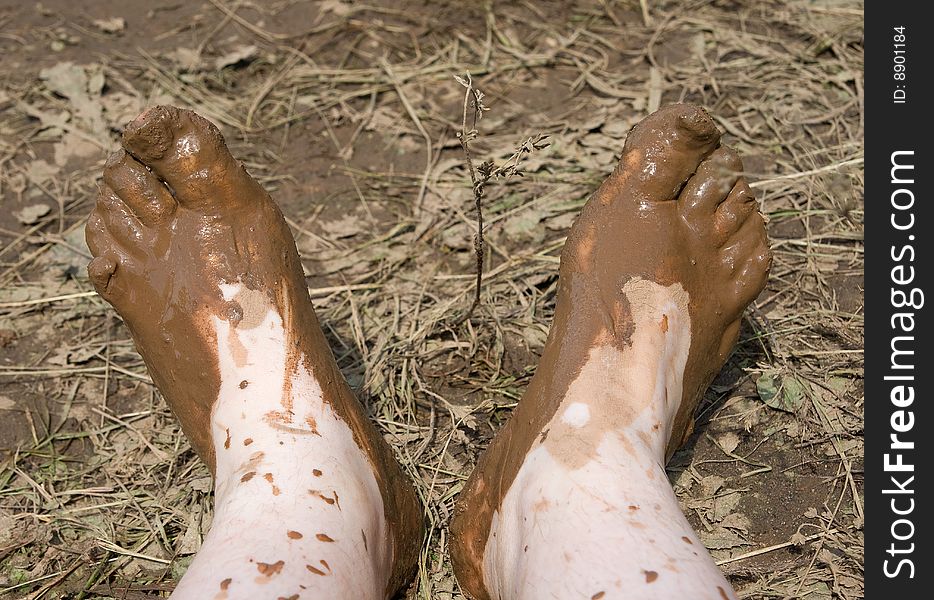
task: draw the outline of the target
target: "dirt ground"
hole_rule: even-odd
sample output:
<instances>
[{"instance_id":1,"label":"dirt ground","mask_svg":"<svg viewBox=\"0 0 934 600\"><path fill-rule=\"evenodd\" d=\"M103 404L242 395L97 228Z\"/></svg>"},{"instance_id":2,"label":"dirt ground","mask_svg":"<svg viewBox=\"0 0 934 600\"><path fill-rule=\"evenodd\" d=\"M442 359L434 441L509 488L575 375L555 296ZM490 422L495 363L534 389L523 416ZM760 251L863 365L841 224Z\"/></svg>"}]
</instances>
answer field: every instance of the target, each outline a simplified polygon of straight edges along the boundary
<instances>
[{"instance_id":1,"label":"dirt ground","mask_svg":"<svg viewBox=\"0 0 934 600\"><path fill-rule=\"evenodd\" d=\"M743 598L861 598L862 586L862 273L863 103L861 2L836 0L640 2L636 0L578 2L277 0L0 2L0 493L0 598L164 598L187 567L211 521L211 482L152 384L118 316L93 292L83 269L89 258L82 234L103 164L123 125L146 105L167 103L194 108L220 124L234 152L281 204L294 230L316 304L341 367L419 488L429 525L419 572L408 598L462 599L446 556L447 527L455 497L481 451L510 412L533 371L554 309L557 258L568 228L588 195L613 167L628 128L662 103L689 101L706 106L742 155L769 222L775 261L768 287L747 314L739 347L705 398L694 436L668 466L671 480L693 525ZM469 320L458 322L472 300L474 215L468 172L456 133L461 129L465 89L456 79L469 73L487 105L472 145L473 161L503 165L526 140L547 135L548 146L521 157L522 176L492 179L483 208L488 246L481 303Z\"/></svg>"}]
</instances>

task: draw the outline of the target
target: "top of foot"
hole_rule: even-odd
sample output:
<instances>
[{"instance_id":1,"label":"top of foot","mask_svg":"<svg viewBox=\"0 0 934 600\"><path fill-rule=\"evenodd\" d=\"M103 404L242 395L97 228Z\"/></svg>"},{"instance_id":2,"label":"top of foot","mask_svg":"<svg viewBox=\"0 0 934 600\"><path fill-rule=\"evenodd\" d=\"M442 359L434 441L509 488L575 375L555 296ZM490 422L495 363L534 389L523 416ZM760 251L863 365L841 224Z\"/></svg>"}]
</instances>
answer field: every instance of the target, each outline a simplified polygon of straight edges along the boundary
<instances>
[{"instance_id":1,"label":"top of foot","mask_svg":"<svg viewBox=\"0 0 934 600\"><path fill-rule=\"evenodd\" d=\"M559 348L562 358L554 367L568 374L560 380L570 383L591 346L608 342L623 348L630 343L631 311L623 287L638 279L683 289L687 293L691 323L691 350L684 378L683 402L672 424L668 455L682 443L691 417L704 390L725 361L736 340L741 314L764 287L771 259L764 222L755 199L743 175L741 160L731 148L721 145L719 132L706 111L693 105L677 104L662 108L635 126L626 140L618 166L595 193L570 231L562 256L558 305L549 345ZM555 390L549 405L559 402L563 391ZM562 333L573 330L572 343Z\"/></svg>"},{"instance_id":2,"label":"top of foot","mask_svg":"<svg viewBox=\"0 0 934 600\"><path fill-rule=\"evenodd\" d=\"M272 304L281 305L290 294L294 304L300 304L304 285L290 233L273 201L229 153L217 128L194 112L159 106L147 110L127 126L122 139L123 148L110 156L104 170L100 196L87 224L87 240L94 258L88 269L95 287L123 316L155 381L173 408L195 450L213 468L213 450L207 425L219 385L210 317L234 319L242 308L224 299L219 286L243 281L249 288L263 292Z\"/></svg>"},{"instance_id":3,"label":"top of foot","mask_svg":"<svg viewBox=\"0 0 934 600\"><path fill-rule=\"evenodd\" d=\"M483 578L483 554L493 516L532 447L541 444L562 444L547 427L595 348L608 347L623 350L633 344L635 302L659 303L659 298L639 290L671 290L671 303L683 303L689 313L690 337L679 402L663 427L667 437L658 443L662 461L680 445L690 429L693 412L710 381L724 363L737 338L742 312L764 287L771 258L763 219L742 173L742 163L734 151L720 144L720 134L710 116L698 106L678 104L661 108L634 127L627 138L617 167L595 192L570 231L562 256L555 318L536 373L514 413L483 456L464 489L452 525L452 556L461 586L476 600L489 600ZM601 413L609 421L592 431L599 436L621 425L619 408L608 407ZM575 447L599 445L600 439L574 441ZM627 366L607 365L610 370ZM657 326L666 331L664 320Z\"/></svg>"},{"instance_id":4,"label":"top of foot","mask_svg":"<svg viewBox=\"0 0 934 600\"><path fill-rule=\"evenodd\" d=\"M272 399L267 417L282 420L276 427L293 427L290 387L300 364L315 376L326 404L348 426L377 478L393 536L394 568L389 586L394 590L404 583L415 563L420 539L420 509L387 444L373 427L341 376L313 310L292 235L277 206L260 186L230 154L217 127L192 111L158 105L145 111L125 128L121 148L107 160L98 201L87 223L87 242L94 257L88 271L96 290L122 315L152 376L194 448L214 472L217 448L226 449L230 445L212 431L212 415L221 387L219 355L222 349L238 363L249 349L243 348L236 334L218 340L218 321L233 331L255 330L272 311L281 321L285 338L278 343L287 355L280 390L262 390L257 397ZM300 418L294 428L315 429Z\"/></svg>"}]
</instances>

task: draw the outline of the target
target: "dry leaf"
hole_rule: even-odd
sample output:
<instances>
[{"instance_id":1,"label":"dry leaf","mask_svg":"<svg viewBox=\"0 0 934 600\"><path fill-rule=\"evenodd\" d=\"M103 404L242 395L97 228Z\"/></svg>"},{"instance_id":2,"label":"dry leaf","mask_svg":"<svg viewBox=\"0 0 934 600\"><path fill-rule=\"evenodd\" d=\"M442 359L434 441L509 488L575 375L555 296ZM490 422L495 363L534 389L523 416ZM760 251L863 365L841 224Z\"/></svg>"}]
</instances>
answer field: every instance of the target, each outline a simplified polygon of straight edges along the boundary
<instances>
[{"instance_id":1,"label":"dry leaf","mask_svg":"<svg viewBox=\"0 0 934 600\"><path fill-rule=\"evenodd\" d=\"M748 517L741 513L735 512L725 516L720 522L721 527L739 530L744 533L748 533L751 523Z\"/></svg>"},{"instance_id":2,"label":"dry leaf","mask_svg":"<svg viewBox=\"0 0 934 600\"><path fill-rule=\"evenodd\" d=\"M56 274L83 279L87 279L87 272L86 268L91 256L90 251L87 246L83 227L78 227L63 236L62 243L55 243L46 255L47 259L48 270Z\"/></svg>"},{"instance_id":3,"label":"dry leaf","mask_svg":"<svg viewBox=\"0 0 934 600\"><path fill-rule=\"evenodd\" d=\"M235 66L241 63L249 63L257 57L259 53L259 49L254 45L246 46L242 45L215 60L215 70L221 70L229 66Z\"/></svg>"},{"instance_id":4,"label":"dry leaf","mask_svg":"<svg viewBox=\"0 0 934 600\"><path fill-rule=\"evenodd\" d=\"M43 129L62 130L71 118L70 112L66 111L53 112L39 109L37 106L22 102L17 105L24 113L39 120Z\"/></svg>"},{"instance_id":5,"label":"dry leaf","mask_svg":"<svg viewBox=\"0 0 934 600\"><path fill-rule=\"evenodd\" d=\"M68 163L71 158L84 159L96 157L100 154L101 150L98 145L90 141L85 137L72 131L66 131L62 136L61 141L53 144L53 160L56 165L63 168Z\"/></svg>"},{"instance_id":6,"label":"dry leaf","mask_svg":"<svg viewBox=\"0 0 934 600\"><path fill-rule=\"evenodd\" d=\"M702 494L706 497L711 497L723 486L724 478L716 475L709 475L701 478Z\"/></svg>"},{"instance_id":7,"label":"dry leaf","mask_svg":"<svg viewBox=\"0 0 934 600\"><path fill-rule=\"evenodd\" d=\"M350 3L339 0L323 0L318 4L319 10L323 13L332 13L336 16L341 17L348 15L352 12L352 6Z\"/></svg>"},{"instance_id":8,"label":"dry leaf","mask_svg":"<svg viewBox=\"0 0 934 600\"><path fill-rule=\"evenodd\" d=\"M177 65L180 71L185 72L195 72L201 70L202 66L202 61L200 53L194 49L180 47L166 54L166 57Z\"/></svg>"},{"instance_id":9,"label":"dry leaf","mask_svg":"<svg viewBox=\"0 0 934 600\"><path fill-rule=\"evenodd\" d=\"M361 233L364 231L364 224L359 216L349 213L343 217L332 221L322 222L322 228L327 234L327 238L333 240L352 237Z\"/></svg>"},{"instance_id":10,"label":"dry leaf","mask_svg":"<svg viewBox=\"0 0 934 600\"><path fill-rule=\"evenodd\" d=\"M715 498L713 504L713 510L708 513L709 518L715 522L721 521L726 517L735 511L742 498L740 492L730 492Z\"/></svg>"},{"instance_id":11,"label":"dry leaf","mask_svg":"<svg viewBox=\"0 0 934 600\"><path fill-rule=\"evenodd\" d=\"M685 469L677 475L674 482L674 486L686 491L689 491L693 487L695 480L690 470L691 469Z\"/></svg>"},{"instance_id":12,"label":"dry leaf","mask_svg":"<svg viewBox=\"0 0 934 600\"><path fill-rule=\"evenodd\" d=\"M736 533L719 525L715 525L711 531L700 530L699 536L704 545L709 549L727 549L747 545L751 545L742 537Z\"/></svg>"},{"instance_id":13,"label":"dry leaf","mask_svg":"<svg viewBox=\"0 0 934 600\"><path fill-rule=\"evenodd\" d=\"M110 17L112 18L94 20L93 23L98 29L105 33L115 33L123 31L126 26L126 22L124 18L120 17Z\"/></svg>"},{"instance_id":14,"label":"dry leaf","mask_svg":"<svg viewBox=\"0 0 934 600\"><path fill-rule=\"evenodd\" d=\"M13 212L13 214L20 223L24 225L32 225L36 223L44 216L51 212L51 207L46 204L38 203L26 207L18 211Z\"/></svg>"},{"instance_id":15,"label":"dry leaf","mask_svg":"<svg viewBox=\"0 0 934 600\"><path fill-rule=\"evenodd\" d=\"M725 454L729 455L733 453L741 441L739 437L735 432L728 432L723 434L716 439L717 443Z\"/></svg>"},{"instance_id":16,"label":"dry leaf","mask_svg":"<svg viewBox=\"0 0 934 600\"><path fill-rule=\"evenodd\" d=\"M540 242L544 239L545 232L545 228L542 222L548 215L548 211L536 208L529 208L520 211L507 219L503 227L503 231L509 238L527 240L533 244Z\"/></svg>"},{"instance_id":17,"label":"dry leaf","mask_svg":"<svg viewBox=\"0 0 934 600\"><path fill-rule=\"evenodd\" d=\"M202 535L202 526L200 516L200 507L196 506L193 511L188 520L188 525L178 544L176 551L178 555L191 555L196 553L201 547Z\"/></svg>"},{"instance_id":18,"label":"dry leaf","mask_svg":"<svg viewBox=\"0 0 934 600\"><path fill-rule=\"evenodd\" d=\"M78 65L66 61L40 71L39 76L47 89L69 100L73 116L72 121L93 138L105 145L109 143L109 130L103 118L100 98L105 82L102 65Z\"/></svg>"},{"instance_id":19,"label":"dry leaf","mask_svg":"<svg viewBox=\"0 0 934 600\"><path fill-rule=\"evenodd\" d=\"M116 129L120 129L127 123L137 116L142 111L144 104L142 98L122 92L109 92L101 97L100 101L103 107L104 113L109 127Z\"/></svg>"},{"instance_id":20,"label":"dry leaf","mask_svg":"<svg viewBox=\"0 0 934 600\"><path fill-rule=\"evenodd\" d=\"M206 493L210 491L213 487L213 485L211 477L199 477L191 481L189 485L194 490Z\"/></svg>"},{"instance_id":21,"label":"dry leaf","mask_svg":"<svg viewBox=\"0 0 934 600\"><path fill-rule=\"evenodd\" d=\"M620 142L625 139L635 123L630 119L616 119L608 122L603 126L602 131L603 133ZM622 146L617 146L620 151Z\"/></svg>"}]
</instances>

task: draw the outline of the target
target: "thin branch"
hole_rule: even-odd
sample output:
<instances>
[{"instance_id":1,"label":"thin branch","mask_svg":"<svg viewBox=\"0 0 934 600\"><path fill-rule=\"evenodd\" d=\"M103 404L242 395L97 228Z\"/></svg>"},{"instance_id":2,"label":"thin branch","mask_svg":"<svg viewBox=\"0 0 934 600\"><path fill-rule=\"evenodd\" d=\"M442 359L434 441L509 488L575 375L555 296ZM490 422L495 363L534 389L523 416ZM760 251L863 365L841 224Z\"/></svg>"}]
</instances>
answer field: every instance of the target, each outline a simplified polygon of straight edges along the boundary
<instances>
[{"instance_id":1,"label":"thin branch","mask_svg":"<svg viewBox=\"0 0 934 600\"><path fill-rule=\"evenodd\" d=\"M463 106L461 131L457 133L457 137L465 154L465 158L471 180L477 220L477 229L474 239L476 274L475 295L470 307L454 325L458 326L468 319L480 302L483 270L483 261L485 254L485 245L483 237L483 223L482 202L485 184L489 180L490 174L483 175L479 180L477 170L474 166L470 151L469 142L477 136L476 124L482 116L482 112L487 109L482 103L483 94L473 86L472 79L468 72L465 79L455 76L456 80L466 88ZM473 99L474 108L471 129L467 128L468 115L471 99Z\"/></svg>"},{"instance_id":2,"label":"thin branch","mask_svg":"<svg viewBox=\"0 0 934 600\"><path fill-rule=\"evenodd\" d=\"M490 109L483 104L483 93L473 85L471 76L468 72L464 78L454 76L457 81L466 88L463 106L462 127L457 136L465 155L465 159L471 181L477 221L477 229L474 239L474 246L476 263L476 279L474 299L466 312L452 326L457 327L469 318L480 302L483 273L483 261L485 256L484 227L482 204L486 184L495 177L508 178L514 176L522 176L520 161L522 156L548 146L547 136L541 134L528 138L520 144L511 157L502 165L498 167L491 161L485 161L475 168L470 149L470 142L478 136L477 123L482 117L483 112ZM469 130L467 125L471 101L473 101L472 121Z\"/></svg>"}]
</instances>

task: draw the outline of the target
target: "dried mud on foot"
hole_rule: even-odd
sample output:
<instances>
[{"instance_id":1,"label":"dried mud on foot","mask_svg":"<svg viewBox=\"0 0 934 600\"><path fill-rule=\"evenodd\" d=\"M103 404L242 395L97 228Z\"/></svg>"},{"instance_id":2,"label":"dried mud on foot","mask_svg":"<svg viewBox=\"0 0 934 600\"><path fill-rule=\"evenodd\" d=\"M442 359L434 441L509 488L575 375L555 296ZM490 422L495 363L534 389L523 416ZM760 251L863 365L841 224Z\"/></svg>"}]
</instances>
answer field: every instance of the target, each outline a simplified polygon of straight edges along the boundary
<instances>
[{"instance_id":1,"label":"dried mud on foot","mask_svg":"<svg viewBox=\"0 0 934 600\"><path fill-rule=\"evenodd\" d=\"M527 384L554 310L558 257L568 228L591 192L614 166L629 127L663 103L691 102L705 107L743 158L749 179L768 217L774 264L768 285L745 316L739 346L703 401L694 434L667 470L684 510L742 598L862 596L862 11L858 2L644 3L628 2L448 3L295 3L241 6L224 0L160 6L134 1L85 5L51 0L0 5L0 305L0 597L142 598L172 590L210 524L210 478L154 389L124 327L87 281L83 223L93 205L102 168L124 125L146 106L162 103L193 108L218 123L235 154L280 203L295 235L312 296L339 364L426 501L429 529L413 597L433 600L462 599L446 557L446 530L456 495L476 460ZM505 164L524 140L547 134L549 147L521 156L522 177L490 180L484 192L485 271L479 304L467 321L456 323L473 301L475 213L470 178L459 141L465 72L484 94L485 111L470 146L475 163Z\"/></svg>"}]
</instances>

